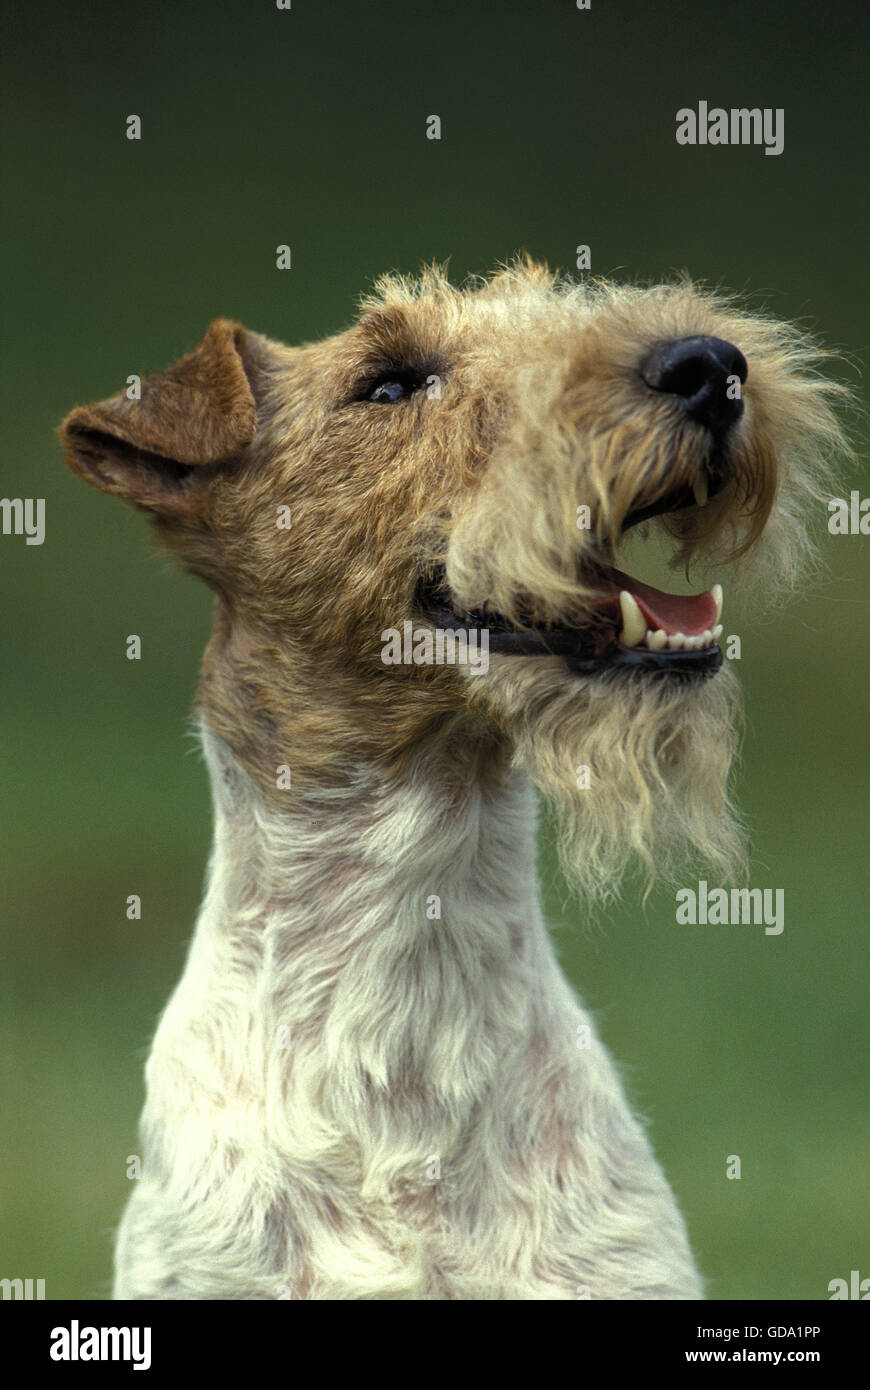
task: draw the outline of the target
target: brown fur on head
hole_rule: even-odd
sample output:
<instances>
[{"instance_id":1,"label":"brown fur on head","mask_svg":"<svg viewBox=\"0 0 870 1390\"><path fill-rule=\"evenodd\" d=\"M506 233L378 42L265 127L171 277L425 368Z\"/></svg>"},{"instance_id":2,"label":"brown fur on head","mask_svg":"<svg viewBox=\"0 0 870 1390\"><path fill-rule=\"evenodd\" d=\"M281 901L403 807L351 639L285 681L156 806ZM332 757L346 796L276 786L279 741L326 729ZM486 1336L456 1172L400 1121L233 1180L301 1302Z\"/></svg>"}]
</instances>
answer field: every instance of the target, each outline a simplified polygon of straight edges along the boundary
<instances>
[{"instance_id":1,"label":"brown fur on head","mask_svg":"<svg viewBox=\"0 0 870 1390\"><path fill-rule=\"evenodd\" d=\"M738 344L749 363L742 417L729 432L717 495L654 520L676 541L676 560L768 565L777 579L793 581L809 551L807 516L825 485L827 459L843 443L810 345L793 328L742 312L687 282L645 289L604 284L570 285L528 261L462 291L435 269L416 282L386 278L348 331L318 343L291 349L218 319L194 353L143 384L141 401L121 396L73 411L61 427L69 464L87 480L151 513L166 545L220 597L200 695L205 717L273 797L276 765L291 764L295 785L342 781L361 763L377 764L388 778L408 769L425 741L444 735L486 764L512 749L560 812L568 866L589 889L610 892L629 850L662 870L688 843L723 866L734 863L739 844L725 796L735 720L734 683L728 672L691 683L614 671L606 677L570 671L559 656L493 654L489 673L471 678L455 667L383 665L381 633L410 619L424 622L416 597L420 580L437 572L457 613L486 606L508 625L584 628L595 621L598 567L611 562L628 516L691 487L711 456L706 431L643 383L638 364L662 341L706 334ZM409 393L394 403L370 399L378 382L398 381ZM577 790L576 765L591 769L590 788ZM592 528L576 527L578 505L590 507ZM279 508L291 508L292 528L279 527Z\"/></svg>"}]
</instances>

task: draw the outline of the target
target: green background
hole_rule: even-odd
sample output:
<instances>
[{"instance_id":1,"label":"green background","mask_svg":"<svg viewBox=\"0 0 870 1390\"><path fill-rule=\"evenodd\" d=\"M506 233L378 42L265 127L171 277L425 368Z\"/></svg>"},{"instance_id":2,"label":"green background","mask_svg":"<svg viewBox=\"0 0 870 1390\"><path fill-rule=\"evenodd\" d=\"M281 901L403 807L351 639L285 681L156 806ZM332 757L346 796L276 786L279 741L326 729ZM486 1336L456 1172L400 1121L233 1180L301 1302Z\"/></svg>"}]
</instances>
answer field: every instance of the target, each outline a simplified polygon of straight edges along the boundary
<instances>
[{"instance_id":1,"label":"green background","mask_svg":"<svg viewBox=\"0 0 870 1390\"><path fill-rule=\"evenodd\" d=\"M52 429L74 403L102 397L187 351L218 314L293 343L347 324L356 298L378 273L450 256L453 276L486 270L521 248L571 271L577 243L590 243L595 273L662 278L681 268L808 325L845 356L834 372L860 388L866 234L861 222L867 39L859 4L669 5L598 0L584 13L571 0L417 6L296 0L287 14L265 1L15 6L4 18L4 318L2 495L46 498L48 536L42 548L2 536L3 824L1 1277L45 1277L48 1297L106 1297L113 1227L126 1194L125 1157L135 1151L143 1065L156 1017L179 973L200 893L209 840L209 792L187 719L210 618L210 595L154 555L144 521L67 474ZM868 537L830 537L819 514L825 571L773 621L764 618L765 593L726 613L726 630L742 633L748 724L738 790L754 832L753 886L785 888L786 929L778 938L751 927L676 927L672 895L657 889L644 909L635 886L603 929L589 930L543 845L549 911L563 961L600 1021L679 1198L713 1298L826 1298L828 1282L857 1268L868 1278L866 1050ZM677 108L709 103L785 108L785 153L771 158L760 148L679 148L673 140ZM144 920L126 921L125 896L142 894ZM124 637L142 636L144 660L125 660ZM293 271L275 269L275 246L292 245ZM141 142L124 138L128 113L143 118ZM443 118L441 142L424 138L430 113ZM741 1181L724 1178L729 1154L742 1157ZM870 487L852 468L842 489Z\"/></svg>"}]
</instances>

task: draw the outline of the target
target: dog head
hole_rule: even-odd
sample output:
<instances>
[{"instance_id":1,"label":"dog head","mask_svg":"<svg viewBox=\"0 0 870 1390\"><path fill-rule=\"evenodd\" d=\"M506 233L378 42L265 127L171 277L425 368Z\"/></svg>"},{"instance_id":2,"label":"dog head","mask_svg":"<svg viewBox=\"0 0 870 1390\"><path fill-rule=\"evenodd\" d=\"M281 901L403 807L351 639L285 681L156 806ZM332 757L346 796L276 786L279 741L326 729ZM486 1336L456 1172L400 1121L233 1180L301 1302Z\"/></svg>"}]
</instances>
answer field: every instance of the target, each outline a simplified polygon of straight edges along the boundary
<instances>
[{"instance_id":1,"label":"dog head","mask_svg":"<svg viewBox=\"0 0 870 1390\"><path fill-rule=\"evenodd\" d=\"M716 585L692 597L667 594L622 571L618 552L627 534L655 527L666 534L678 565L730 566L765 593L794 581L811 553L808 525L841 437L811 346L792 328L736 309L686 282L647 289L561 283L540 266L524 262L471 289L455 290L437 270L414 282L385 279L350 330L294 350L219 319L198 349L134 393L73 411L61 428L70 465L89 481L153 515L164 543L217 591L220 606L201 691L206 717L268 788L277 761L314 780L341 777L362 755L392 774L445 734L499 759L508 748L557 807L568 868L590 890L610 892L632 850L660 873L688 844L724 868L739 857L739 838L725 791L736 733L736 685L717 645L722 592ZM432 635L441 632L486 635L488 662L439 661ZM400 639L386 661L388 633Z\"/></svg>"}]
</instances>

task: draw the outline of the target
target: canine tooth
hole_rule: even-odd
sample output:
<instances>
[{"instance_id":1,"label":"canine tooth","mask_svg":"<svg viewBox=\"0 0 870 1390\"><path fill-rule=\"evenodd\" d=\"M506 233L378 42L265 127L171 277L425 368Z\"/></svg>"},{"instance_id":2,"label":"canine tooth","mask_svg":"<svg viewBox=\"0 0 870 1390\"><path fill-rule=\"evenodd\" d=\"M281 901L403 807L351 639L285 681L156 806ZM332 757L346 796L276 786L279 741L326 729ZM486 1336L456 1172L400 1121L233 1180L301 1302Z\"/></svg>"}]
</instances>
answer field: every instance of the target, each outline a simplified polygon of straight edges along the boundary
<instances>
[{"instance_id":1,"label":"canine tooth","mask_svg":"<svg viewBox=\"0 0 870 1390\"><path fill-rule=\"evenodd\" d=\"M701 472L696 478L693 484L693 491L695 502L699 507L703 507L706 503L708 499L708 481L705 473Z\"/></svg>"},{"instance_id":2,"label":"canine tooth","mask_svg":"<svg viewBox=\"0 0 870 1390\"><path fill-rule=\"evenodd\" d=\"M661 629L649 632L646 637L647 643L651 650L660 650L666 646L668 641L668 635Z\"/></svg>"},{"instance_id":3,"label":"canine tooth","mask_svg":"<svg viewBox=\"0 0 870 1390\"><path fill-rule=\"evenodd\" d=\"M647 629L646 623L632 594L623 589L620 593L620 603L622 618L622 629L620 633L620 639L625 646L632 647L643 641Z\"/></svg>"},{"instance_id":4,"label":"canine tooth","mask_svg":"<svg viewBox=\"0 0 870 1390\"><path fill-rule=\"evenodd\" d=\"M715 584L712 588L711 592L716 604L716 622L718 623L722 613L723 601L723 590L721 584Z\"/></svg>"},{"instance_id":5,"label":"canine tooth","mask_svg":"<svg viewBox=\"0 0 870 1390\"><path fill-rule=\"evenodd\" d=\"M685 636L681 633L668 635L667 641L669 649L674 650L679 650L684 649L686 642Z\"/></svg>"},{"instance_id":6,"label":"canine tooth","mask_svg":"<svg viewBox=\"0 0 870 1390\"><path fill-rule=\"evenodd\" d=\"M722 634L723 630L723 626L719 623L714 629L712 633L712 637L714 641L718 641Z\"/></svg>"}]
</instances>

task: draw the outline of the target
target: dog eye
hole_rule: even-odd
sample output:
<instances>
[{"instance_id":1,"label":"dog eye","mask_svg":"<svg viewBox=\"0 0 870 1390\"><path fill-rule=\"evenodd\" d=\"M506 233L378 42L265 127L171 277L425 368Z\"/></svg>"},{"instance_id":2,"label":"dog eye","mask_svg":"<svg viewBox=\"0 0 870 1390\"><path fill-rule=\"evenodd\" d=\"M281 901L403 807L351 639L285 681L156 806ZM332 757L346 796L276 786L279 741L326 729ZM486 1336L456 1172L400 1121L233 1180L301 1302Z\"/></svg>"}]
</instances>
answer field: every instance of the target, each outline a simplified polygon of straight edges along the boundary
<instances>
[{"instance_id":1,"label":"dog eye","mask_svg":"<svg viewBox=\"0 0 870 1390\"><path fill-rule=\"evenodd\" d=\"M372 403L387 404L393 404L409 396L418 388L419 384L415 378L410 373L397 373L393 372L380 378L370 386L365 399Z\"/></svg>"}]
</instances>

